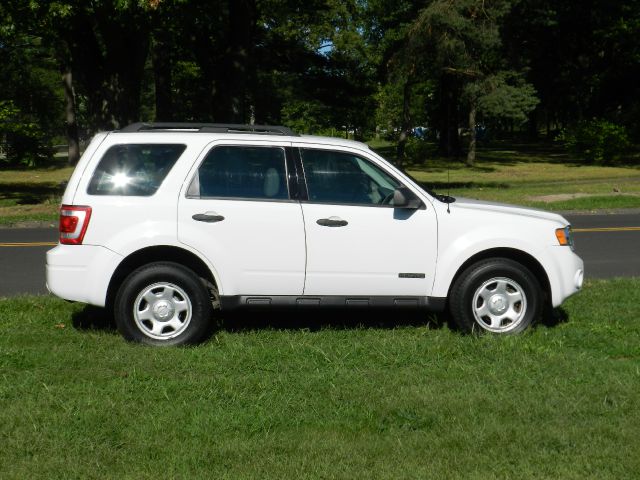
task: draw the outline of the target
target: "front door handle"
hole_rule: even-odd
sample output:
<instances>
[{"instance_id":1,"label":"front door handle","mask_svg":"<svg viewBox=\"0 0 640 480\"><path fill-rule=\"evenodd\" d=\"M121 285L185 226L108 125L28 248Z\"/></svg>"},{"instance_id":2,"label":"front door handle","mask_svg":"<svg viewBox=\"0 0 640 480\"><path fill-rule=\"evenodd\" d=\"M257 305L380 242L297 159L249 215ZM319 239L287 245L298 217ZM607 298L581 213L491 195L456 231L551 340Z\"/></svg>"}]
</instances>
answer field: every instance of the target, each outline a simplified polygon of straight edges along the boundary
<instances>
[{"instance_id":1,"label":"front door handle","mask_svg":"<svg viewBox=\"0 0 640 480\"><path fill-rule=\"evenodd\" d=\"M222 221L226 218L225 217L214 212L205 212L207 213L194 214L192 217L194 220L209 223L214 223Z\"/></svg>"},{"instance_id":2,"label":"front door handle","mask_svg":"<svg viewBox=\"0 0 640 480\"><path fill-rule=\"evenodd\" d=\"M323 226L332 227L342 227L348 225L348 222L338 217L333 216L328 218L318 219L316 223L319 225Z\"/></svg>"}]
</instances>

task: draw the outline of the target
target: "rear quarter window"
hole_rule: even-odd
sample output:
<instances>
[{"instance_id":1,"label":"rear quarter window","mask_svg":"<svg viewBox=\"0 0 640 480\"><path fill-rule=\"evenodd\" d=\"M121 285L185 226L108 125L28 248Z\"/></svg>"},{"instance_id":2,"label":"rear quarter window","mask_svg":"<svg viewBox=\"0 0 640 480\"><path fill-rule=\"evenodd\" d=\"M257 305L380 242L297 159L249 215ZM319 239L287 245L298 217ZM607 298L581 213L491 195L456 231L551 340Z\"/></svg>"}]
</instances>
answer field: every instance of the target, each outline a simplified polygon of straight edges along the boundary
<instances>
[{"instance_id":1,"label":"rear quarter window","mask_svg":"<svg viewBox=\"0 0 640 480\"><path fill-rule=\"evenodd\" d=\"M94 172L88 187L88 195L151 196L154 194L160 186L173 166L186 148L186 145L178 144L123 144L110 147L105 153Z\"/></svg>"}]
</instances>

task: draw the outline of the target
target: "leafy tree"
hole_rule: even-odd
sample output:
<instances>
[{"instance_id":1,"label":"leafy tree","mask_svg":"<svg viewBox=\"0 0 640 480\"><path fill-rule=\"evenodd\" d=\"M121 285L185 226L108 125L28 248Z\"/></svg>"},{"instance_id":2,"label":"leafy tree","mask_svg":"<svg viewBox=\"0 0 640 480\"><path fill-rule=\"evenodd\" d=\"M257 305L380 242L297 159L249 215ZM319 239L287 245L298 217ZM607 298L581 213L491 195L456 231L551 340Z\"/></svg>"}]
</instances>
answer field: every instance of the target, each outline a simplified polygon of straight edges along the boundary
<instances>
[{"instance_id":1,"label":"leafy tree","mask_svg":"<svg viewBox=\"0 0 640 480\"><path fill-rule=\"evenodd\" d=\"M373 98L376 87L375 70L370 59L370 52L363 33L363 5L358 1L316 0L304 4L294 1L268 3L269 9L264 3L261 23L269 26L262 30L263 44L268 46L268 51L261 50L260 58L267 61L258 65L263 78L268 77L275 71L278 84L270 87L271 97L279 100L280 111L271 113L272 117L278 117L281 111L285 119L291 120L292 104L305 113L308 126L302 131L315 131L333 129L342 129L354 132L357 137L361 137L365 131L374 129L375 104Z\"/></svg>"},{"instance_id":2,"label":"leafy tree","mask_svg":"<svg viewBox=\"0 0 640 480\"><path fill-rule=\"evenodd\" d=\"M408 58L421 57L422 61L419 65L423 73L437 80L440 105L437 112L439 119L440 147L444 155L458 154L459 148L458 127L462 104L466 104L470 139L467 161L471 165L475 160L476 137L475 133L478 111L482 107L487 116L522 118L536 103L533 89L503 62L500 28L501 21L512 7L512 0L435 0L422 10L408 32L404 55Z\"/></svg>"},{"instance_id":3,"label":"leafy tree","mask_svg":"<svg viewBox=\"0 0 640 480\"><path fill-rule=\"evenodd\" d=\"M144 68L149 48L149 17L146 7L133 0L103 0L92 2L69 0L62 2L42 2L33 4L34 12L40 21L45 41L55 48L60 65L69 65L77 85L77 91L86 98L87 114L92 125L99 129L111 129L118 128L138 119L140 110L140 97Z\"/></svg>"},{"instance_id":4,"label":"leafy tree","mask_svg":"<svg viewBox=\"0 0 640 480\"><path fill-rule=\"evenodd\" d=\"M405 159L405 148L413 125L425 110L425 103L415 104L417 100L413 93L416 88L432 88L431 83L420 78L420 73L425 69L421 67L422 55L415 55L407 45L407 33L421 8L428 4L428 1L403 1L391 3L379 0L368 1L366 14L366 39L371 46L373 62L377 67L378 77L383 86L379 90L379 107L378 112L379 122L386 130L397 131L398 139L396 157L401 164ZM382 114L386 118L379 118Z\"/></svg>"},{"instance_id":5,"label":"leafy tree","mask_svg":"<svg viewBox=\"0 0 640 480\"><path fill-rule=\"evenodd\" d=\"M630 147L630 143L626 129L622 126L603 120L594 119L587 122L581 122L570 129L562 133L561 138L563 140L568 151L582 158L590 163L601 164L614 164L620 161L623 154L627 153Z\"/></svg>"},{"instance_id":6,"label":"leafy tree","mask_svg":"<svg viewBox=\"0 0 640 480\"><path fill-rule=\"evenodd\" d=\"M532 136L546 120L547 130L584 124L594 119L624 126L631 138L640 138L640 85L635 80L640 73L640 0L599 0L555 2L548 0L320 0L83 0L6 0L0 6L0 94L3 142L11 142L10 159L33 163L47 157L47 144L66 129L72 164L79 158L79 135L102 129L114 129L137 120L287 123L304 132L343 132L363 139L379 127L398 139L398 158L403 161L412 127L424 124L437 133L441 154L461 155L460 126L466 125L470 138L467 163L475 162L475 124L522 125L527 122ZM423 152L418 144L409 147L410 152Z\"/></svg>"},{"instance_id":7,"label":"leafy tree","mask_svg":"<svg viewBox=\"0 0 640 480\"><path fill-rule=\"evenodd\" d=\"M526 70L526 78L537 90L541 101L539 107L530 116L531 129L534 134L539 124L546 124L546 132L552 137L554 129L568 127L598 117L628 125L636 137L640 139L640 87L636 80L640 72L640 45L637 41L640 29L640 3L636 0L600 0L555 2L550 0L520 0L503 23L507 60L515 69Z\"/></svg>"},{"instance_id":8,"label":"leafy tree","mask_svg":"<svg viewBox=\"0 0 640 480\"><path fill-rule=\"evenodd\" d=\"M6 163L32 165L44 161L51 156L51 144L53 137L59 134L62 122L60 117L62 92L55 69L55 64L51 59L50 51L43 47L39 38L21 29L20 9L10 4L1 4L0 9L0 62L3 66L0 70L0 140Z\"/></svg>"},{"instance_id":9,"label":"leafy tree","mask_svg":"<svg viewBox=\"0 0 640 480\"><path fill-rule=\"evenodd\" d=\"M140 95L143 71L148 49L148 21L146 13L147 6L132 0L102 0L94 2L86 2L75 0L49 2L41 1L22 2L18 0L7 0L4 7L14 18L16 33L36 40L39 55L51 61L46 74L62 75L70 163L75 163L79 157L77 114L77 104L82 104L90 124L94 129L113 129L138 118L140 110ZM51 110L61 112L60 107ZM78 103L76 94L81 95ZM24 98L21 94L16 99Z\"/></svg>"}]
</instances>

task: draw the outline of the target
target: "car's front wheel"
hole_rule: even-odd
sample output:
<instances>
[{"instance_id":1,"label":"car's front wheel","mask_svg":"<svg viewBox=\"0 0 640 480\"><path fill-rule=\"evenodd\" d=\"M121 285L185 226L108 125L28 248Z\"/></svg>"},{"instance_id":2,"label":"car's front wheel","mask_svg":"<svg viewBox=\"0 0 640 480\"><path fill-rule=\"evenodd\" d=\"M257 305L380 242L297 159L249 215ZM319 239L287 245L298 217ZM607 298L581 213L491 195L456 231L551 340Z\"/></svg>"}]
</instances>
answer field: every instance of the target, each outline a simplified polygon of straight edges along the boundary
<instances>
[{"instance_id":1,"label":"car's front wheel","mask_svg":"<svg viewBox=\"0 0 640 480\"><path fill-rule=\"evenodd\" d=\"M470 266L458 276L451 290L449 303L452 319L459 328L466 332L489 332L497 334L519 333L538 320L542 311L544 297L538 280L525 266L512 260L503 258L494 258L481 261Z\"/></svg>"},{"instance_id":2,"label":"car's front wheel","mask_svg":"<svg viewBox=\"0 0 640 480\"><path fill-rule=\"evenodd\" d=\"M212 324L212 305L210 295L201 279L192 271L178 264L167 262L156 262L142 267L131 273L122 284L115 299L115 315L118 329L127 340L153 345L178 345L198 343L204 339Z\"/></svg>"}]
</instances>

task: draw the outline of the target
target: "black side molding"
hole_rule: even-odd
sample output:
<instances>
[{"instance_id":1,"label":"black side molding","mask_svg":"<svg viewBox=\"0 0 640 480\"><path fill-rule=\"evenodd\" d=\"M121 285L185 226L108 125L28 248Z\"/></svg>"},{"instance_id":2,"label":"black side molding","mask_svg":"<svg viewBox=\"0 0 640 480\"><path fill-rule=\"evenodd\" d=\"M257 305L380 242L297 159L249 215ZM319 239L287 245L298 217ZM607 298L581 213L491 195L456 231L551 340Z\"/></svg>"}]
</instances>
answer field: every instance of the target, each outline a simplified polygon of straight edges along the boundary
<instances>
[{"instance_id":1,"label":"black side molding","mask_svg":"<svg viewBox=\"0 0 640 480\"><path fill-rule=\"evenodd\" d=\"M446 305L446 298L421 296L301 296L220 296L221 309L226 310L271 308L365 308L398 309L422 309L434 312L440 312L444 310Z\"/></svg>"}]
</instances>

